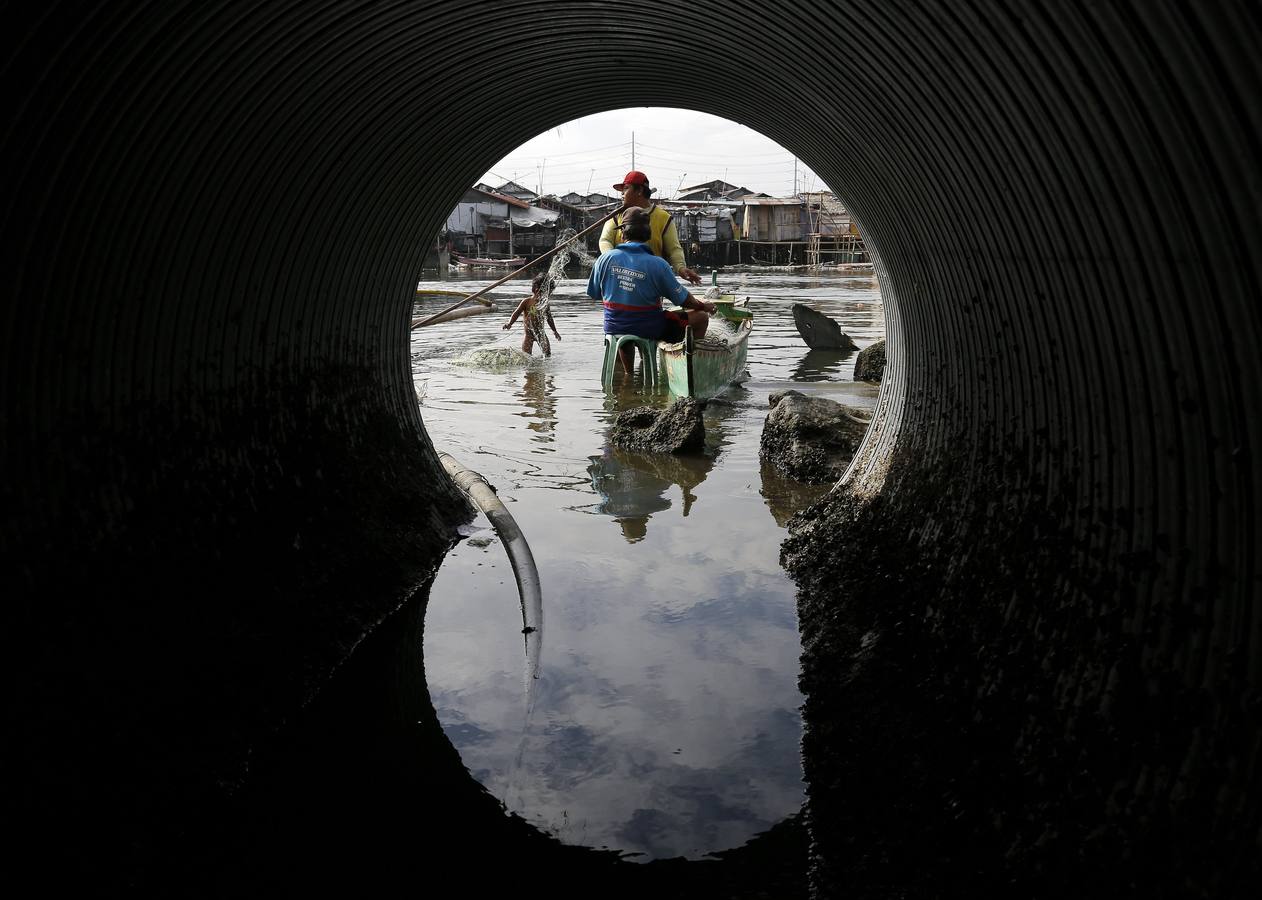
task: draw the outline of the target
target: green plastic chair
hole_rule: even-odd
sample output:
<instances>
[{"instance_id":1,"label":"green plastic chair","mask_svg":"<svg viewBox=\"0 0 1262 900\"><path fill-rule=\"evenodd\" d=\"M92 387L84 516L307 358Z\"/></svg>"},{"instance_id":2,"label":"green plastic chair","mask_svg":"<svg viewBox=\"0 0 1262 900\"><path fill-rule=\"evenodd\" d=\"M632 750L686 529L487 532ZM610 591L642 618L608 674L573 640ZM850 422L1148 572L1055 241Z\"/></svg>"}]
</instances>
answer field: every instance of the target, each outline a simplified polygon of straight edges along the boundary
<instances>
[{"instance_id":1,"label":"green plastic chair","mask_svg":"<svg viewBox=\"0 0 1262 900\"><path fill-rule=\"evenodd\" d=\"M656 385L658 377L657 370L658 340L627 334L605 334L604 339L605 350L602 371L602 385L608 387L612 382L614 369L618 359L618 353L623 344L630 344L639 349L644 362L644 371L643 386L650 387Z\"/></svg>"}]
</instances>

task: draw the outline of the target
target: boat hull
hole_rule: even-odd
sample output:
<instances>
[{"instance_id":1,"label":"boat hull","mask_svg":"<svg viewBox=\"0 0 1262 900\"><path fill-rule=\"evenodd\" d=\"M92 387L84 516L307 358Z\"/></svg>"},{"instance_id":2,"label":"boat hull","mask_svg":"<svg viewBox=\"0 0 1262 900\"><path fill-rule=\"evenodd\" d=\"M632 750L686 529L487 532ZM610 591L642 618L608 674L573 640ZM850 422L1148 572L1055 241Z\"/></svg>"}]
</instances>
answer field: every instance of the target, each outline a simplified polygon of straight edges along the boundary
<instances>
[{"instance_id":1,"label":"boat hull","mask_svg":"<svg viewBox=\"0 0 1262 900\"><path fill-rule=\"evenodd\" d=\"M747 358L748 339L752 329L752 321L745 319L738 324L736 336L729 342L692 341L690 332L681 343L659 343L660 367L663 381L674 396L707 399L721 392L744 372Z\"/></svg>"},{"instance_id":2,"label":"boat hull","mask_svg":"<svg viewBox=\"0 0 1262 900\"><path fill-rule=\"evenodd\" d=\"M794 303L792 309L795 325L800 335L810 349L820 349L855 350L859 349L848 334L844 333L837 322L820 312L800 303Z\"/></svg>"}]
</instances>

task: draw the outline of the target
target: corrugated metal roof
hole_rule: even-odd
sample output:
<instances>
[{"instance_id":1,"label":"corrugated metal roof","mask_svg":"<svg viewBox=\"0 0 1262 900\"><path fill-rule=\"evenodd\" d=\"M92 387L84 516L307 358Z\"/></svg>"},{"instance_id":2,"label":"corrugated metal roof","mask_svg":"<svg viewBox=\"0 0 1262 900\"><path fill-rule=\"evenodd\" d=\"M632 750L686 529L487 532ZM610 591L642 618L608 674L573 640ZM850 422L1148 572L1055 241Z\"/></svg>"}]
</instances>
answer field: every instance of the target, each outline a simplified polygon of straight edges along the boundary
<instances>
[{"instance_id":1,"label":"corrugated metal roof","mask_svg":"<svg viewBox=\"0 0 1262 900\"><path fill-rule=\"evenodd\" d=\"M559 216L557 212L541 209L537 207L529 207L521 214L513 214L510 219L515 227L530 228L538 226L551 226L555 224Z\"/></svg>"},{"instance_id":2,"label":"corrugated metal roof","mask_svg":"<svg viewBox=\"0 0 1262 900\"><path fill-rule=\"evenodd\" d=\"M497 191L475 187L471 189L492 198L498 202L503 202L516 207L525 209L530 207L530 204L514 197L498 193Z\"/></svg>"},{"instance_id":3,"label":"corrugated metal roof","mask_svg":"<svg viewBox=\"0 0 1262 900\"><path fill-rule=\"evenodd\" d=\"M727 207L732 208L744 205L744 201L714 200L686 200L675 199L669 200L658 201L657 205L670 209L677 207L696 207L700 208L713 207Z\"/></svg>"},{"instance_id":4,"label":"corrugated metal roof","mask_svg":"<svg viewBox=\"0 0 1262 900\"><path fill-rule=\"evenodd\" d=\"M803 201L796 198L747 198L736 205L761 206L803 206Z\"/></svg>"}]
</instances>

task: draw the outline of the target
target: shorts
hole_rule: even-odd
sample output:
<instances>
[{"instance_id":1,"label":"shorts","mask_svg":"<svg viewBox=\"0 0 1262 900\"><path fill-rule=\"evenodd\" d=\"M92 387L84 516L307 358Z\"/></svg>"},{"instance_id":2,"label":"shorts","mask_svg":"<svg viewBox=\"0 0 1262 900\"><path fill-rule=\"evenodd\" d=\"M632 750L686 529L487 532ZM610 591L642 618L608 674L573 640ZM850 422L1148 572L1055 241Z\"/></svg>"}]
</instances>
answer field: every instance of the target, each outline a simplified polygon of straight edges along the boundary
<instances>
[{"instance_id":1,"label":"shorts","mask_svg":"<svg viewBox=\"0 0 1262 900\"><path fill-rule=\"evenodd\" d=\"M685 333L685 329L688 324L688 314L683 311L665 311L664 315L665 319L659 341L666 343L677 343L683 340Z\"/></svg>"}]
</instances>

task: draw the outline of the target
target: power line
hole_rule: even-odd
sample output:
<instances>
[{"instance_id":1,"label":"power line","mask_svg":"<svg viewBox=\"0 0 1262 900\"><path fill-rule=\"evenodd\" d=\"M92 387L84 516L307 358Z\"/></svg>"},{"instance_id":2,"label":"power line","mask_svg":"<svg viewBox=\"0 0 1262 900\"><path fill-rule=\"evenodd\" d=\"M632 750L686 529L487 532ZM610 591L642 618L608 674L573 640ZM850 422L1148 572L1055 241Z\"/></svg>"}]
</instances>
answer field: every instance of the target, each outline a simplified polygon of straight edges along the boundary
<instances>
[{"instance_id":1,"label":"power line","mask_svg":"<svg viewBox=\"0 0 1262 900\"><path fill-rule=\"evenodd\" d=\"M745 158L778 157L785 157L792 158L792 154L786 150L780 150L780 151L756 154L741 154ZM652 150L656 150L673 154L678 154L682 152L675 148L663 148L645 144L642 141L638 143L638 147ZM694 155L698 157L704 156L709 158L718 159L724 159L728 157L722 155L702 154L695 154L687 153L684 155Z\"/></svg>"},{"instance_id":2,"label":"power line","mask_svg":"<svg viewBox=\"0 0 1262 900\"><path fill-rule=\"evenodd\" d=\"M618 148L630 148L630 141L625 141L620 143L599 147L570 151L554 153L542 153L535 156L526 155L505 157L504 159L509 159L527 161L536 161L540 159L571 156L589 153L596 153Z\"/></svg>"},{"instance_id":3,"label":"power line","mask_svg":"<svg viewBox=\"0 0 1262 900\"><path fill-rule=\"evenodd\" d=\"M643 168L687 170L697 173L725 169L737 180L766 180L781 177L791 179L794 169L793 161L787 160L782 163L766 165L745 165L729 161L725 163L707 163L695 160L688 163L650 159L649 165ZM799 162L797 169L800 178L805 173L807 177L817 174Z\"/></svg>"},{"instance_id":4,"label":"power line","mask_svg":"<svg viewBox=\"0 0 1262 900\"><path fill-rule=\"evenodd\" d=\"M680 182L675 192L682 188L682 179L691 178L690 185L735 178L748 188L777 195L792 194L792 161L754 166L732 166L729 159L726 166L699 163L688 166L660 160L649 154L641 168L647 170L659 191L666 190L671 182ZM546 165L540 173L535 166L530 169L510 169L517 177L509 178L494 170L488 171L487 177L500 179L500 183L511 181L521 182L533 170L542 193L562 194L571 192L589 194L594 183L598 192L609 194L612 186L627 171L628 159L603 159L595 164ZM799 183L820 183L819 176L799 163Z\"/></svg>"},{"instance_id":5,"label":"power line","mask_svg":"<svg viewBox=\"0 0 1262 900\"><path fill-rule=\"evenodd\" d=\"M707 158L699 156L683 156L676 158L661 156L655 153L641 153L642 157L653 159L668 164L684 166L695 164L705 166L722 166L742 169L769 170L783 167L791 169L794 162L794 157L787 155L776 161L744 163L739 158L733 157ZM799 161L799 165L805 167L804 163Z\"/></svg>"},{"instance_id":6,"label":"power line","mask_svg":"<svg viewBox=\"0 0 1262 900\"><path fill-rule=\"evenodd\" d=\"M585 159L562 160L558 164L559 168L587 167L593 164L624 164L629 158L629 153L622 154L609 154L593 155ZM521 168L525 163L519 160L515 161L510 160L508 164L496 164L497 169ZM546 158L551 165L552 157L541 157L530 165L537 165Z\"/></svg>"}]
</instances>

